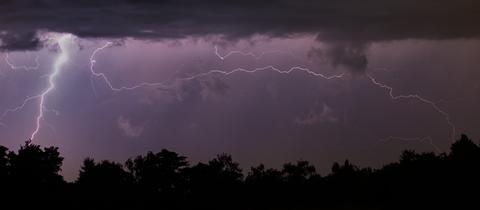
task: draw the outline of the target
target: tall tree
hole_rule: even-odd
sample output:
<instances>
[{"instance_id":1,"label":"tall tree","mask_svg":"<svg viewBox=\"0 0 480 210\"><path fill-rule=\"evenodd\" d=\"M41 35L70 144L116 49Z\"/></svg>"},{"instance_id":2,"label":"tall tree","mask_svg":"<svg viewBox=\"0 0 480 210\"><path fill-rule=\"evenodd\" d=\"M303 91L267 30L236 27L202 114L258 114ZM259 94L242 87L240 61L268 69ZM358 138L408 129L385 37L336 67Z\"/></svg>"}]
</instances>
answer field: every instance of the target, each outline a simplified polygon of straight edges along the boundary
<instances>
[{"instance_id":1,"label":"tall tree","mask_svg":"<svg viewBox=\"0 0 480 210\"><path fill-rule=\"evenodd\" d=\"M136 158L127 160L126 165L127 169L132 173L137 183L144 189L154 193L171 193L180 187L182 181L181 170L188 166L187 158L176 153L164 149L155 154L152 152L148 152L146 156L137 156Z\"/></svg>"},{"instance_id":2,"label":"tall tree","mask_svg":"<svg viewBox=\"0 0 480 210\"><path fill-rule=\"evenodd\" d=\"M46 147L42 149L39 145L32 144L31 141L26 141L25 145L21 146L17 153L12 152L8 153L9 165L9 170L14 183L30 185L56 185L63 182L63 178L60 174L63 158L61 157L57 147Z\"/></svg>"}]
</instances>

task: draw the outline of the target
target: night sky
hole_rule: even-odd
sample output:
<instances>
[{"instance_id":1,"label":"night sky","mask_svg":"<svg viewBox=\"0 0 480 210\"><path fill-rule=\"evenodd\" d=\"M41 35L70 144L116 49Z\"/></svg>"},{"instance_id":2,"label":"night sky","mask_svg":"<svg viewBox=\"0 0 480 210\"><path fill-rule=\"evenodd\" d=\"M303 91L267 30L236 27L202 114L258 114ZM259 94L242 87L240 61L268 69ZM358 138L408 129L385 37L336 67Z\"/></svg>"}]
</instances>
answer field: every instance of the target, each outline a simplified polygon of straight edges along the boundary
<instances>
[{"instance_id":1,"label":"night sky","mask_svg":"<svg viewBox=\"0 0 480 210\"><path fill-rule=\"evenodd\" d=\"M32 141L36 144L58 146L65 159L62 173L69 180L76 178L82 161L86 157L123 161L132 156L166 148L189 157L191 162L205 161L220 153L228 153L245 168L262 163L270 167L279 167L285 162L303 159L313 162L320 173L328 173L332 162L347 158L362 166L379 167L396 159L403 149L442 152L463 132L473 139L480 139L480 82L480 26L480 0L337 0L119 0L7 0L0 3L0 144L15 150L29 138L35 130L41 101L39 96L50 88L49 78L55 86L45 95L39 130ZM62 54L68 57L54 77L55 65Z\"/></svg>"}]
</instances>

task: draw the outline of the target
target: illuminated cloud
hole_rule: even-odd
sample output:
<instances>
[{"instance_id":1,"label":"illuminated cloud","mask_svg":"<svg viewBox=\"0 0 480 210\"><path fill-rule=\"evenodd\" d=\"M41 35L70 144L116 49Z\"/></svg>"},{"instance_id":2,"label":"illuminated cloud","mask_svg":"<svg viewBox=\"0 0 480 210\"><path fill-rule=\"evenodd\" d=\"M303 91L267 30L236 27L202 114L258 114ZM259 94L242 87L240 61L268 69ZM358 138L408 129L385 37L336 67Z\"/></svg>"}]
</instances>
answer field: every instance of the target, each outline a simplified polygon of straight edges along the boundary
<instances>
[{"instance_id":1,"label":"illuminated cloud","mask_svg":"<svg viewBox=\"0 0 480 210\"><path fill-rule=\"evenodd\" d=\"M339 121L339 119L334 115L334 111L325 103L323 103L322 110L318 111L314 109L310 109L309 113L303 118L297 118L294 123L301 125L305 125L307 126L319 123L335 123Z\"/></svg>"},{"instance_id":2,"label":"illuminated cloud","mask_svg":"<svg viewBox=\"0 0 480 210\"><path fill-rule=\"evenodd\" d=\"M117 118L117 122L118 128L122 131L124 135L130 138L134 138L138 137L143 133L144 129L144 127L140 126L136 126L131 124L130 120L122 116L121 116Z\"/></svg>"}]
</instances>

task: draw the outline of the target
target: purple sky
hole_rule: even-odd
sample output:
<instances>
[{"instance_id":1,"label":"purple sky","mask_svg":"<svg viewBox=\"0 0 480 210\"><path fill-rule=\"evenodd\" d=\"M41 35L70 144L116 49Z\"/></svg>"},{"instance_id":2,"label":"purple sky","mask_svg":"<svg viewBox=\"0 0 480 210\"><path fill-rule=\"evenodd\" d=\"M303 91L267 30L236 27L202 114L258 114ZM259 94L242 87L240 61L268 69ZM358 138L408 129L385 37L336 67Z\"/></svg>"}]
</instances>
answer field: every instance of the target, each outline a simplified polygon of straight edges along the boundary
<instances>
[{"instance_id":1,"label":"purple sky","mask_svg":"<svg viewBox=\"0 0 480 210\"><path fill-rule=\"evenodd\" d=\"M189 157L191 162L206 161L219 153L228 152L245 168L262 163L276 168L285 162L303 159L313 162L322 174L328 173L332 162L347 158L360 165L377 167L396 159L402 150L433 151L446 151L451 143L452 130L444 114L449 115L456 129L456 137L464 132L474 139L480 139L480 114L476 109L480 104L479 66L480 44L477 24L479 1L463 0L456 2L441 0L432 8L430 0L381 2L377 0L369 0L360 6L349 0L342 3L302 0L295 3L281 0L255 1L233 1L229 4L216 0L209 0L200 5L192 0L166 1L112 4L112 0L99 1L91 5L76 1L39 0L33 8L27 0L7 2L0 9L0 107L0 113L6 113L0 120L0 144L15 150L33 133L39 100L31 100L21 109L14 112L4 112L22 104L26 98L39 94L48 87L48 78L61 51L53 37L68 33L74 36L65 44L69 58L55 79L55 88L46 96L44 117L34 143L58 146L65 159L62 173L69 180L75 179L83 158L108 159L122 162L135 155L167 148ZM293 67L308 68L311 72L328 76L344 74L342 78L326 79L299 70L284 75L270 69L253 73L242 72L226 75L216 73L199 76L212 70L231 71L237 68L252 70L270 65L284 72ZM166 86L151 86L119 91L111 90L104 79L90 73L90 55L108 42L114 43L95 55L94 71L106 75L114 88L129 87L146 82L152 83L163 82ZM374 84L370 78L393 88L393 96L415 94L429 102L417 98L392 100L387 89ZM449 19L444 18L448 10Z\"/></svg>"},{"instance_id":2,"label":"purple sky","mask_svg":"<svg viewBox=\"0 0 480 210\"><path fill-rule=\"evenodd\" d=\"M70 46L70 60L63 66L54 90L48 95L46 107L56 111L48 111L35 143L59 146L65 158L64 175L68 178L75 177L82 159L88 157L121 161L149 150L171 149L188 156L194 161L204 161L221 152L231 153L245 167L263 162L275 168L288 161L304 158L315 163L323 173L327 172L331 162L349 158L360 164L377 166L395 159L401 150L408 148L424 151L435 151L428 141L380 141L390 136L413 137L431 137L434 144L442 150L447 150L450 143L450 129L445 119L429 105L416 100L391 100L386 90L374 85L365 75L352 74L345 68L328 64L320 57L307 56L314 50L322 49L324 45L307 36L301 38L262 40L253 43L237 42L218 48L221 56L233 50L258 54L268 51L273 52L260 58L233 54L224 60L219 59L214 52L215 42L187 39L158 42L127 40L121 45L108 48L97 53L95 70L106 74L115 87L130 86L144 82L164 82L171 84L169 88L151 87L119 92L111 91L100 77L92 77L94 90L90 81L90 54L96 49L108 41L75 39ZM450 114L458 133L467 133L475 139L480 137L477 127L480 117L474 109L480 103L478 80L480 75L475 67L479 65L475 55L480 54L480 42L472 40L429 41L421 40L372 43L366 50L368 61L367 73L378 80L395 88L394 95L414 93L433 101ZM58 51L45 49L32 52L10 53L8 59L12 64L34 66L37 55L41 67L37 70L12 70L4 59L1 63L1 109L5 110L20 105L25 97L37 94L47 86L44 75L49 73ZM3 145L16 149L34 130L38 101L31 101L24 109L7 115L0 130ZM297 71L290 74L282 74L272 71L249 73L240 72L230 75L212 75L182 82L174 80L215 69L230 71L236 68L253 69L271 65L283 70L300 65L327 76L347 72L343 78L328 80Z\"/></svg>"}]
</instances>

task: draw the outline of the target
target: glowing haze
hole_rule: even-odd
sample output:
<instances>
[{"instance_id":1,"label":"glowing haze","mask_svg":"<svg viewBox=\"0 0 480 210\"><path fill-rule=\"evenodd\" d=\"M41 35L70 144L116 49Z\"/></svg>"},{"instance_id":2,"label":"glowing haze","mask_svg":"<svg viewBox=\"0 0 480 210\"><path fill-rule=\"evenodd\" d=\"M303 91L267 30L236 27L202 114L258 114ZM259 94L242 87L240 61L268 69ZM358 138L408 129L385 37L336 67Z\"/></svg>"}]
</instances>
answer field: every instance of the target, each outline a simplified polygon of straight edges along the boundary
<instances>
[{"instance_id":1,"label":"glowing haze","mask_svg":"<svg viewBox=\"0 0 480 210\"><path fill-rule=\"evenodd\" d=\"M86 157L121 161L149 150L171 149L191 157L193 162L206 160L218 153L228 152L245 167L263 162L275 168L284 162L299 159L311 160L322 172L328 171L331 162L348 158L361 165L377 166L395 159L400 151L406 149L443 152L460 133L466 133L474 139L479 139L480 114L475 109L480 103L479 64L480 45L478 28L474 23L479 17L478 0L439 1L431 8L431 1L365 1L361 7L352 0L341 1L232 1L228 4L213 0L199 2L191 0L169 1L103 1L95 2L47 0L36 1L36 10L26 0L1 2L0 19L7 20L0 28L0 144L14 149L28 138L38 144L59 146L65 158L63 172L68 179L75 179L81 160ZM52 17L52 10L59 11L58 15L69 14L68 18Z\"/></svg>"}]
</instances>

